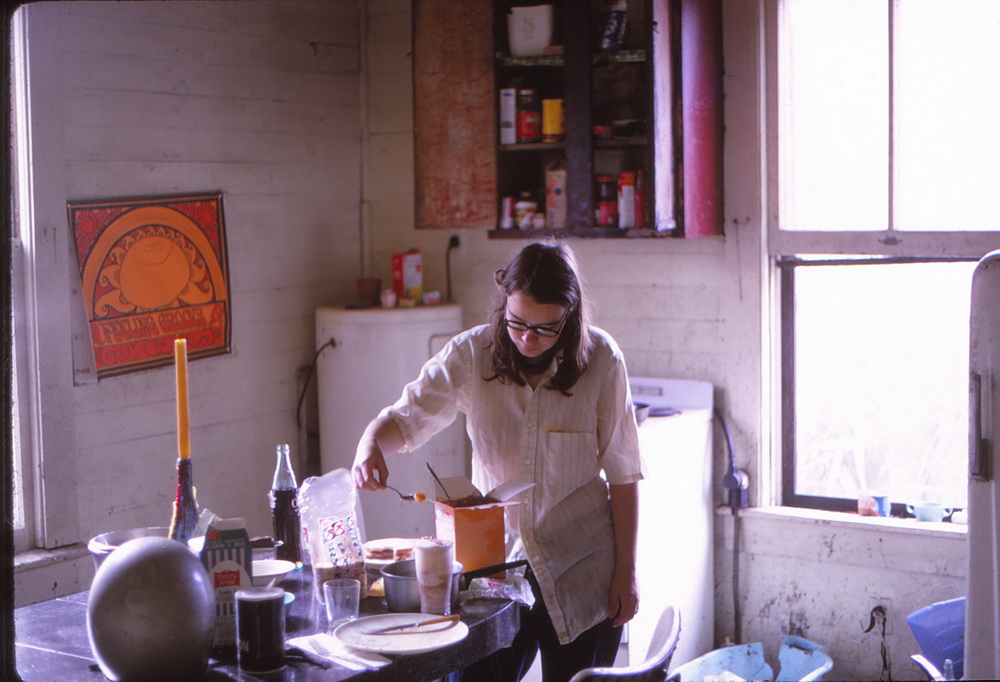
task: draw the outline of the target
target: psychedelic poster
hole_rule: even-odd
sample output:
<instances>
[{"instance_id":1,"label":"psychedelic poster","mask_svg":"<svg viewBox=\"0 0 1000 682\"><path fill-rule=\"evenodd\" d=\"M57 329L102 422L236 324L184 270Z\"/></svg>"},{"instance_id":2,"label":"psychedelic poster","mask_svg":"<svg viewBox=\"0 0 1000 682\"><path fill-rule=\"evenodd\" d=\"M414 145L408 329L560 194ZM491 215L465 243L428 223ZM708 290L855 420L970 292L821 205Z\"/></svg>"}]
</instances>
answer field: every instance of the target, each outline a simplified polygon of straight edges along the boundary
<instances>
[{"instance_id":1,"label":"psychedelic poster","mask_svg":"<svg viewBox=\"0 0 1000 682\"><path fill-rule=\"evenodd\" d=\"M228 262L221 193L152 198L68 201L69 222L73 232L98 379L174 363L174 338L186 338L189 357L193 359L230 352L231 320Z\"/></svg>"}]
</instances>

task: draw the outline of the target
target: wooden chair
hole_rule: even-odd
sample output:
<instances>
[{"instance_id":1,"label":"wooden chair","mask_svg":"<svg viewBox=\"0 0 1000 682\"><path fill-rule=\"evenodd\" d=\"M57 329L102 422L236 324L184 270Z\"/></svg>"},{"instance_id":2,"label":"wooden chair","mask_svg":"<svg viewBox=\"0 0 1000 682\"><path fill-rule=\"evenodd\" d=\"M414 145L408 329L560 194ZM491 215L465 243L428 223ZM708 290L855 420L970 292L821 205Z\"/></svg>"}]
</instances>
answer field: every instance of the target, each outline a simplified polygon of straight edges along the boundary
<instances>
[{"instance_id":1,"label":"wooden chair","mask_svg":"<svg viewBox=\"0 0 1000 682\"><path fill-rule=\"evenodd\" d=\"M618 667L594 667L583 670L574 675L570 682L598 682L604 680L614 680L620 682L660 682L666 679L669 666L680 636L681 619L679 610L668 605L662 612L650 642L644 662L636 666Z\"/></svg>"}]
</instances>

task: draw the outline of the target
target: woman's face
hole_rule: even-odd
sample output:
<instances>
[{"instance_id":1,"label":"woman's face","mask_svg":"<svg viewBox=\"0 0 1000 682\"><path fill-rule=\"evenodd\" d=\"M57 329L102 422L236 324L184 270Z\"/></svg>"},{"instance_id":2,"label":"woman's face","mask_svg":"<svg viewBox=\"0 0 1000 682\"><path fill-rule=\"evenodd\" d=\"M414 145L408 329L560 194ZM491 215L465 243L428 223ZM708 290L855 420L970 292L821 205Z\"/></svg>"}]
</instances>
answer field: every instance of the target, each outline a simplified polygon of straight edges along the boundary
<instances>
[{"instance_id":1,"label":"woman's face","mask_svg":"<svg viewBox=\"0 0 1000 682\"><path fill-rule=\"evenodd\" d=\"M558 304L539 304L528 294L520 291L516 291L507 297L506 303L505 316L508 335L520 353L529 358L538 357L553 347L558 340L567 312L565 308Z\"/></svg>"}]
</instances>

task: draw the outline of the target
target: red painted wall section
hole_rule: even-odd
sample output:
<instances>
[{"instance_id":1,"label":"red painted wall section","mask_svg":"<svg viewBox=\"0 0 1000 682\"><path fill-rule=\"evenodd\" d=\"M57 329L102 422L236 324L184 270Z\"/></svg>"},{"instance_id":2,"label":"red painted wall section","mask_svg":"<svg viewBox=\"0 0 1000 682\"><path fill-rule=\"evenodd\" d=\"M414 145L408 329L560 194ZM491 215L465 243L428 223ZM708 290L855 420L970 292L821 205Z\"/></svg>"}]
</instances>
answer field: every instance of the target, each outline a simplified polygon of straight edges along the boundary
<instances>
[{"instance_id":1,"label":"red painted wall section","mask_svg":"<svg viewBox=\"0 0 1000 682\"><path fill-rule=\"evenodd\" d=\"M681 0L681 67L683 111L684 235L688 237L716 236L723 234L723 100L722 13L721 0Z\"/></svg>"},{"instance_id":2,"label":"red painted wall section","mask_svg":"<svg viewBox=\"0 0 1000 682\"><path fill-rule=\"evenodd\" d=\"M492 49L492 6L490 0L416 0L413 4L415 169L416 223L417 228L496 228L496 197L495 132L497 128L494 99Z\"/></svg>"}]
</instances>

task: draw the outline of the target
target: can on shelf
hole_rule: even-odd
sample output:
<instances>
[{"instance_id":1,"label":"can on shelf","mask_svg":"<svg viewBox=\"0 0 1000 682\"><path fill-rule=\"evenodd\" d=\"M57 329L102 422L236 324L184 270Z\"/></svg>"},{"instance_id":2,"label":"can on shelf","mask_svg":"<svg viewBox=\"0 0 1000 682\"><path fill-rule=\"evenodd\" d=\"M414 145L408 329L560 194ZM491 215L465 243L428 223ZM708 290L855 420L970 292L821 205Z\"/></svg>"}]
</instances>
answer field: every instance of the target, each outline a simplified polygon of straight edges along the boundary
<instances>
[{"instance_id":1,"label":"can on shelf","mask_svg":"<svg viewBox=\"0 0 1000 682\"><path fill-rule=\"evenodd\" d=\"M595 224L602 227L613 227L617 225L618 213L618 204L616 194L614 177L610 175L599 175L595 177L596 186Z\"/></svg>"},{"instance_id":2,"label":"can on shelf","mask_svg":"<svg viewBox=\"0 0 1000 682\"><path fill-rule=\"evenodd\" d=\"M512 229L515 225L514 197L510 196L502 197L501 204L501 211L499 225L500 229Z\"/></svg>"},{"instance_id":3,"label":"can on shelf","mask_svg":"<svg viewBox=\"0 0 1000 682\"><path fill-rule=\"evenodd\" d=\"M636 174L632 171L623 171L618 174L618 226L623 229L635 227L635 200Z\"/></svg>"},{"instance_id":4,"label":"can on shelf","mask_svg":"<svg viewBox=\"0 0 1000 682\"><path fill-rule=\"evenodd\" d=\"M518 89L517 106L517 143L529 143L541 141L541 114L538 97L536 90L528 88Z\"/></svg>"},{"instance_id":5,"label":"can on shelf","mask_svg":"<svg viewBox=\"0 0 1000 682\"><path fill-rule=\"evenodd\" d=\"M565 136L564 132L564 112L562 99L544 99L542 102L542 142L556 142L564 140Z\"/></svg>"}]
</instances>

